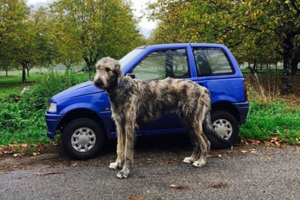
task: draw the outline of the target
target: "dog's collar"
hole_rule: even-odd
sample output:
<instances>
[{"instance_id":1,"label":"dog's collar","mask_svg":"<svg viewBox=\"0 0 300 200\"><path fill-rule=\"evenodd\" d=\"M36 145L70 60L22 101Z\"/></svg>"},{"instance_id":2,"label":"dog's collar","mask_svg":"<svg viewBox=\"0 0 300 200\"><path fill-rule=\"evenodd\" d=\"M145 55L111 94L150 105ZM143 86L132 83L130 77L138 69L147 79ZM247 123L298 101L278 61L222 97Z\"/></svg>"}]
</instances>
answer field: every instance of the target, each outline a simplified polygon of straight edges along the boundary
<instances>
[{"instance_id":1,"label":"dog's collar","mask_svg":"<svg viewBox=\"0 0 300 200\"><path fill-rule=\"evenodd\" d=\"M109 93L113 92L118 86L122 85L122 84L124 80L124 76L123 75L117 86L106 91Z\"/></svg>"},{"instance_id":2,"label":"dog's collar","mask_svg":"<svg viewBox=\"0 0 300 200\"><path fill-rule=\"evenodd\" d=\"M119 86L123 83L124 77L123 75L120 81L119 80L118 86Z\"/></svg>"}]
</instances>

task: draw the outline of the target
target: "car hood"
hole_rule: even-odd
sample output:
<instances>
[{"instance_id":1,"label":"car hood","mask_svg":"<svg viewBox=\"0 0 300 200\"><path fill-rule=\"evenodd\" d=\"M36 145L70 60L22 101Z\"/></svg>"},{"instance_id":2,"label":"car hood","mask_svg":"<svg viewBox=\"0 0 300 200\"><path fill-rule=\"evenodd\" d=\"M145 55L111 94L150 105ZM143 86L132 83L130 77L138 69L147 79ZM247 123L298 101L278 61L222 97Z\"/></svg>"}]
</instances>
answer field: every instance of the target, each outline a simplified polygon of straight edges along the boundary
<instances>
[{"instance_id":1,"label":"car hood","mask_svg":"<svg viewBox=\"0 0 300 200\"><path fill-rule=\"evenodd\" d=\"M59 93L52 97L52 101L58 102L58 101L72 98L80 96L83 96L97 93L104 92L104 90L99 89L95 86L94 85L92 81L87 81L69 88Z\"/></svg>"}]
</instances>

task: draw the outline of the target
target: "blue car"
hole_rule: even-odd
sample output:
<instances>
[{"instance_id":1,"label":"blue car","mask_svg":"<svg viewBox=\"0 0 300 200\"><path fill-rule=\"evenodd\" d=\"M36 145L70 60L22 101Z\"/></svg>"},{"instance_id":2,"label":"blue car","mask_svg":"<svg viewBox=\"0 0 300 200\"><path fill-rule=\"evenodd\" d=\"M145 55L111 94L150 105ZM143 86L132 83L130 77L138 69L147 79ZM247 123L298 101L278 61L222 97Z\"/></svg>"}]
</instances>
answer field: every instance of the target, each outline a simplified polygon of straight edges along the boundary
<instances>
[{"instance_id":1,"label":"blue car","mask_svg":"<svg viewBox=\"0 0 300 200\"><path fill-rule=\"evenodd\" d=\"M183 43L178 44L164 44L139 47L130 52L119 61L125 75L144 80L163 79L167 77L182 79L189 79L205 87L210 91L212 103L211 118L213 126L219 135L228 140L233 144L239 138L239 125L245 123L249 107L244 79L240 69L234 57L226 46L219 44L211 44L201 43L197 44ZM105 91L97 88L93 85L92 81L88 81L72 87L54 96L50 99L49 106L45 114L48 128L47 136L53 138L57 133L61 134L63 148L70 157L77 159L86 159L95 156L101 149L108 139L115 138L117 134L115 124L111 117L110 103ZM160 118L148 123L139 124L139 129L135 131L137 135L144 135L184 133L184 129L175 111ZM224 143L208 136L213 148L223 148L227 147Z\"/></svg>"}]
</instances>

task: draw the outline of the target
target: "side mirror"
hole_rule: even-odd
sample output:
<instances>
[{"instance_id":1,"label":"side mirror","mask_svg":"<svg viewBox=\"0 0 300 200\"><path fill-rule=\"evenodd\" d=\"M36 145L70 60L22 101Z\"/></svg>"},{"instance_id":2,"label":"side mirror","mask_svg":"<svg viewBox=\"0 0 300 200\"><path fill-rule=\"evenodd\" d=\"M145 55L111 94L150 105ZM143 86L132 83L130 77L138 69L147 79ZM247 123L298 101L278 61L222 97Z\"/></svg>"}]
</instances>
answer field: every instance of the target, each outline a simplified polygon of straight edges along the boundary
<instances>
[{"instance_id":1,"label":"side mirror","mask_svg":"<svg viewBox=\"0 0 300 200\"><path fill-rule=\"evenodd\" d=\"M137 78L136 77L134 73L127 73L126 76L129 76L133 79Z\"/></svg>"}]
</instances>

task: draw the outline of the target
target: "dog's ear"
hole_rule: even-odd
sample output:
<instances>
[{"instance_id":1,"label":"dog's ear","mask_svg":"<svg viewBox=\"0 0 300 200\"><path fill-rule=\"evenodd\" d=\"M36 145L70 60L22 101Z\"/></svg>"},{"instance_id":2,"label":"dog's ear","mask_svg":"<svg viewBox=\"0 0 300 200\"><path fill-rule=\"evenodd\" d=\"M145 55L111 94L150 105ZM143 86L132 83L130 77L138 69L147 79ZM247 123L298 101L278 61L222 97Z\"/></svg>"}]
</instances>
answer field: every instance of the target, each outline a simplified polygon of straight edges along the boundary
<instances>
[{"instance_id":1,"label":"dog's ear","mask_svg":"<svg viewBox=\"0 0 300 200\"><path fill-rule=\"evenodd\" d=\"M120 63L117 61L115 63L114 73L118 76L116 77L122 77L123 76L123 72L122 72Z\"/></svg>"},{"instance_id":2,"label":"dog's ear","mask_svg":"<svg viewBox=\"0 0 300 200\"><path fill-rule=\"evenodd\" d=\"M115 69L120 70L121 67L119 62L117 60L115 63Z\"/></svg>"}]
</instances>

